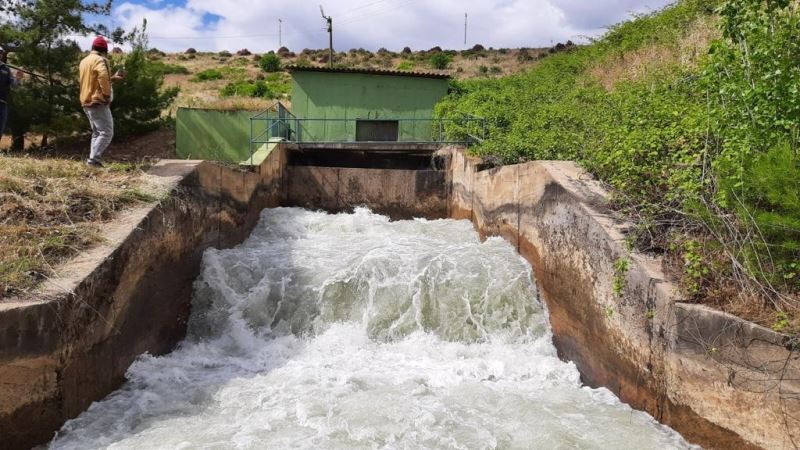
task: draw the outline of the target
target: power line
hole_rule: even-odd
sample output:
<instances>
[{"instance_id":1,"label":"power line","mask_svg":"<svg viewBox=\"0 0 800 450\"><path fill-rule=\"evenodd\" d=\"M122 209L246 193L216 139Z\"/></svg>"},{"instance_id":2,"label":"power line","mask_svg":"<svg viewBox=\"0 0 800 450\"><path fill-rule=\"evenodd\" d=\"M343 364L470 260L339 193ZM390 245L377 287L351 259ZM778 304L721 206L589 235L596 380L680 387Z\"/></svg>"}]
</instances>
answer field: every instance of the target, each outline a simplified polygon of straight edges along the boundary
<instances>
[{"instance_id":1,"label":"power line","mask_svg":"<svg viewBox=\"0 0 800 450\"><path fill-rule=\"evenodd\" d=\"M384 2L388 0L378 0L373 2L366 4L353 8L352 8L347 12L338 17L345 17L352 16L355 11L361 10Z\"/></svg>"},{"instance_id":2,"label":"power line","mask_svg":"<svg viewBox=\"0 0 800 450\"><path fill-rule=\"evenodd\" d=\"M395 10L407 5L413 2L415 0L407 0L394 5L385 5L385 8L380 8L376 10L366 12L356 16L344 21L339 22L339 25L349 24L367 18L372 18L379 13L383 13Z\"/></svg>"},{"instance_id":3,"label":"power line","mask_svg":"<svg viewBox=\"0 0 800 450\"><path fill-rule=\"evenodd\" d=\"M266 37L277 37L280 35L277 33L272 33L268 34L262 34L240 35L214 36L186 36L182 37L170 36L158 36L148 35L149 38L154 39L163 39L161 40L178 39L232 39L243 38Z\"/></svg>"}]
</instances>

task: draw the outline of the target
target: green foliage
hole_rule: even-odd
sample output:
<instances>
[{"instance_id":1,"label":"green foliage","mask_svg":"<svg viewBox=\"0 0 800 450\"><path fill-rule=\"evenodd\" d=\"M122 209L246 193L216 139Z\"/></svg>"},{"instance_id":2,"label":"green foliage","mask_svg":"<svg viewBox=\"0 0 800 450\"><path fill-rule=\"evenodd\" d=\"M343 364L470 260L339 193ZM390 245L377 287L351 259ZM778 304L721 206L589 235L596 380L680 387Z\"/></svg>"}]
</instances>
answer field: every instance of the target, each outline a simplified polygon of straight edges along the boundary
<instances>
[{"instance_id":1,"label":"green foliage","mask_svg":"<svg viewBox=\"0 0 800 450\"><path fill-rule=\"evenodd\" d=\"M237 96L271 98L275 98L277 95L270 90L266 82L260 80L253 82L239 82L229 83L220 90L220 95L223 97Z\"/></svg>"},{"instance_id":2,"label":"green foliage","mask_svg":"<svg viewBox=\"0 0 800 450\"><path fill-rule=\"evenodd\" d=\"M396 69L402 71L409 71L413 70L415 67L414 61L406 60L401 62L397 65Z\"/></svg>"},{"instance_id":3,"label":"green foliage","mask_svg":"<svg viewBox=\"0 0 800 450\"><path fill-rule=\"evenodd\" d=\"M14 2L5 8L5 18L0 23L0 42L20 42L11 59L12 63L45 76L45 81L30 79L12 93L10 103L12 112L8 125L13 137L13 147L18 150L22 150L24 134L33 131L43 134L43 146L49 136L71 134L85 123L80 117L80 105L77 101L78 91L75 69L81 57L81 50L73 40L63 38L67 35L83 34L95 29L107 32L104 27L87 24L84 19L109 13L110 4L89 2L78 0L64 0L57 2Z\"/></svg>"},{"instance_id":4,"label":"green foliage","mask_svg":"<svg viewBox=\"0 0 800 450\"><path fill-rule=\"evenodd\" d=\"M107 14L110 4L87 3L75 0L57 2L22 2L10 11L14 19L0 25L0 42L20 41L19 49L14 55L14 63L45 76L49 80L45 82L30 79L13 93L11 100L13 111L10 123L16 149L21 149L24 135L32 131L44 135L43 146L50 136L68 136L86 129L86 121L78 101L78 79L76 69L83 54L75 42L62 37L96 31L109 34L103 26L88 26L84 21L86 17ZM177 88L161 90L165 73L186 73L184 67L148 60L146 24L128 34L119 29L113 33L114 39L130 41L134 50L123 59L110 61L114 69L124 68L128 74L125 79L115 84L113 110L117 137L150 130L162 124L161 113L178 94Z\"/></svg>"},{"instance_id":5,"label":"green foliage","mask_svg":"<svg viewBox=\"0 0 800 450\"><path fill-rule=\"evenodd\" d=\"M771 327L774 331L781 332L785 330L790 327L791 323L788 314L784 312L778 312L776 315L776 319L775 323Z\"/></svg>"},{"instance_id":6,"label":"green foliage","mask_svg":"<svg viewBox=\"0 0 800 450\"><path fill-rule=\"evenodd\" d=\"M207 69L197 73L190 81L197 82L201 82L222 79L223 75L221 71L217 69Z\"/></svg>"},{"instance_id":7,"label":"green foliage","mask_svg":"<svg viewBox=\"0 0 800 450\"><path fill-rule=\"evenodd\" d=\"M797 154L800 140L800 42L797 38L800 27L800 11L787 0L764 2L753 0L729 0L719 11L722 18L722 28L725 39L713 44L703 76L709 95L709 113L718 145L714 147L712 164L718 186L715 199L719 206L737 211L742 228L754 231L756 239L738 249L749 271L765 282L792 290L800 288L796 267L800 257L800 202L797 197L800 186L800 159Z\"/></svg>"},{"instance_id":8,"label":"green foliage","mask_svg":"<svg viewBox=\"0 0 800 450\"><path fill-rule=\"evenodd\" d=\"M751 227L758 238L745 248L743 259L752 273L763 273L766 280L774 286L794 290L800 289L800 279L797 275L800 262L800 159L796 149L785 142L762 153L755 155L751 163L745 168L744 179L748 181L739 189L742 197L735 197L738 202L735 209L744 223Z\"/></svg>"},{"instance_id":9,"label":"green foliage","mask_svg":"<svg viewBox=\"0 0 800 450\"><path fill-rule=\"evenodd\" d=\"M683 257L685 274L684 281L684 285L688 292L695 295L701 293L701 287L704 281L708 276L710 272L710 268L703 258L702 248L699 242L694 240L690 240L684 244Z\"/></svg>"},{"instance_id":10,"label":"green foliage","mask_svg":"<svg viewBox=\"0 0 800 450\"><path fill-rule=\"evenodd\" d=\"M626 285L626 275L630 268L631 261L626 257L624 258L618 258L614 264L614 277L612 283L612 290L614 294L619 296L622 295Z\"/></svg>"},{"instance_id":11,"label":"green foliage","mask_svg":"<svg viewBox=\"0 0 800 450\"><path fill-rule=\"evenodd\" d=\"M149 61L147 54L146 21L140 29L134 29L129 38L133 46L133 50L120 61L112 61L113 71L124 68L126 74L125 78L114 85L114 100L112 107L115 123L115 131L118 136L137 134L157 129L163 124L162 111L172 104L179 92L179 88L175 87L162 89L164 78L164 63Z\"/></svg>"},{"instance_id":12,"label":"green foliage","mask_svg":"<svg viewBox=\"0 0 800 450\"><path fill-rule=\"evenodd\" d=\"M150 71L162 75L174 74L183 75L188 75L190 72L186 67L178 64L170 64L155 60L150 60Z\"/></svg>"},{"instance_id":13,"label":"green foliage","mask_svg":"<svg viewBox=\"0 0 800 450\"><path fill-rule=\"evenodd\" d=\"M779 144L787 143L796 151L800 137L800 42L797 38L800 27L800 12L786 0L763 2L759 0L729 0L720 10L725 40L717 42L712 46L710 61L703 74L710 96L710 114L714 124L719 124L714 130L720 137L722 142L714 161L714 168L720 175L720 187L717 200L723 206L733 206L736 195L743 195L746 188L745 174L755 155L762 153Z\"/></svg>"},{"instance_id":14,"label":"green foliage","mask_svg":"<svg viewBox=\"0 0 800 450\"><path fill-rule=\"evenodd\" d=\"M482 78L462 82L436 107L439 116L457 118L469 113L488 119L488 139L475 150L481 154L499 155L507 162L538 159L575 160L613 188L615 205L638 220L635 239L639 248L658 250L675 247L685 262L684 277L689 290L701 295L705 281L712 276L729 276L730 268L708 265L710 251L733 255L755 279L792 293L800 290L798 271L800 263L800 164L797 151L800 140L800 52L800 11L787 0L765 2L758 0L703 1L684 0L657 13L644 15L613 27L596 43L548 56L526 73L498 79ZM681 40L695 23L718 11L724 38L712 44L709 56L700 59L697 69L674 64L634 81L619 80L610 91L592 76L590 68L624 59L626 53L655 45L680 50ZM679 225L689 230L705 229L720 242L683 244L679 233L668 233L670 227ZM454 121L447 126L448 137L456 139L467 134L463 124Z\"/></svg>"},{"instance_id":15,"label":"green foliage","mask_svg":"<svg viewBox=\"0 0 800 450\"><path fill-rule=\"evenodd\" d=\"M442 52L436 52L431 56L429 60L429 64L435 69L439 70L443 70L447 68L452 61L452 56L446 53Z\"/></svg>"},{"instance_id":16,"label":"green foliage","mask_svg":"<svg viewBox=\"0 0 800 450\"><path fill-rule=\"evenodd\" d=\"M271 73L273 72L277 72L281 70L281 62L280 57L273 52L270 52L265 54L260 58L259 63L260 68L265 72Z\"/></svg>"}]
</instances>

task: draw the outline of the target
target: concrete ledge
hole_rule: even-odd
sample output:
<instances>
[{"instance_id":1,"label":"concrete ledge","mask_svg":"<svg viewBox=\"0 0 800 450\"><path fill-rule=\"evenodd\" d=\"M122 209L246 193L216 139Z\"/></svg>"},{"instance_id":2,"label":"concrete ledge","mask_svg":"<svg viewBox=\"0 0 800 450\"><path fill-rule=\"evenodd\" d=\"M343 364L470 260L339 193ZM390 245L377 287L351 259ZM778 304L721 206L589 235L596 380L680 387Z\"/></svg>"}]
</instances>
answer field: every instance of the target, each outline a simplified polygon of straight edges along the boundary
<instances>
[{"instance_id":1,"label":"concrete ledge","mask_svg":"<svg viewBox=\"0 0 800 450\"><path fill-rule=\"evenodd\" d=\"M540 161L479 171L481 160L467 156L462 149L446 149L439 154L450 159L450 217L471 219L482 235L500 235L516 245L521 254L533 264L539 288L548 307L556 346L561 357L575 362L586 385L607 387L633 407L646 411L683 434L689 441L711 448L793 448L800 438L800 362L797 343L778 333L706 307L682 303L676 287L662 274L660 260L628 251L623 237L631 225L619 220L605 205L606 191L573 163ZM622 275L616 273L615 263L621 259L630 260L630 269ZM624 288L621 294L613 293L614 278L624 276Z\"/></svg>"},{"instance_id":2,"label":"concrete ledge","mask_svg":"<svg viewBox=\"0 0 800 450\"><path fill-rule=\"evenodd\" d=\"M242 172L199 161L162 161L148 173L149 182L165 191L164 199L160 202L132 210L110 224L104 235L106 242L57 270L58 276L44 285L34 297L14 299L0 305L0 448L28 448L48 441L65 421L75 416L119 386L129 365L141 353L162 354L168 352L184 337L190 307L192 282L197 275L203 251L210 246L222 248L237 244L249 234L263 208L277 206L281 199L285 156L282 149L271 153L268 159L254 172Z\"/></svg>"}]
</instances>

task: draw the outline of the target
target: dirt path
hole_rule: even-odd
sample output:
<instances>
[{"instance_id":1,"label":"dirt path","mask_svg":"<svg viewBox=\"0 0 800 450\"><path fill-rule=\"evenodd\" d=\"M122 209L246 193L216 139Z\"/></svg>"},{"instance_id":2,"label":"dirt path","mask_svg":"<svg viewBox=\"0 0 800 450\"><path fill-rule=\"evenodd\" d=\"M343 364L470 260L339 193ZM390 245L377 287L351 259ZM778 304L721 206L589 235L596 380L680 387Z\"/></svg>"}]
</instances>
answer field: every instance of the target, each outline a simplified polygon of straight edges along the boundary
<instances>
[{"instance_id":1,"label":"dirt path","mask_svg":"<svg viewBox=\"0 0 800 450\"><path fill-rule=\"evenodd\" d=\"M175 149L175 129L163 129L139 136L130 137L125 139L115 139L102 159L109 161L136 162L144 160L153 160L171 158L176 158ZM25 154L32 157L78 159L87 158L89 149L89 137L85 136L68 143L57 144L54 148L43 150L35 150ZM22 155L6 153L10 145L10 138L6 135L0 142L1 153L11 156L20 156ZM36 143L36 136L29 142Z\"/></svg>"}]
</instances>

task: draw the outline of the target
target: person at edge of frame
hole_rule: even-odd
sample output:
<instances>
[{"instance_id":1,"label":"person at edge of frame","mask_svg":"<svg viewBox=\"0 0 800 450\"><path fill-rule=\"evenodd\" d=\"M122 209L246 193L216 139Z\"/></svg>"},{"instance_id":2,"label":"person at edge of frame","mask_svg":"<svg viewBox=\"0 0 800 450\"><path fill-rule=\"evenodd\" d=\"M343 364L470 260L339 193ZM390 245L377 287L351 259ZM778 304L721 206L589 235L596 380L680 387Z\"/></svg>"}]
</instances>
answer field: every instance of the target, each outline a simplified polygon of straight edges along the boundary
<instances>
[{"instance_id":1,"label":"person at edge of frame","mask_svg":"<svg viewBox=\"0 0 800 450\"><path fill-rule=\"evenodd\" d=\"M114 125L110 107L113 100L113 92L112 83L123 79L125 74L121 72L111 74L107 57L108 53L108 42L101 36L97 36L92 43L92 51L81 62L79 67L80 83L80 102L89 120L92 132L89 157L86 161L87 166L102 167L101 158L113 139L114 131Z\"/></svg>"},{"instance_id":2,"label":"person at edge of frame","mask_svg":"<svg viewBox=\"0 0 800 450\"><path fill-rule=\"evenodd\" d=\"M0 139L3 136L10 112L8 104L10 96L10 92L13 87L21 83L24 75L21 71L16 71L15 77L11 75L11 69L7 64L7 55L6 50L0 47Z\"/></svg>"}]
</instances>

